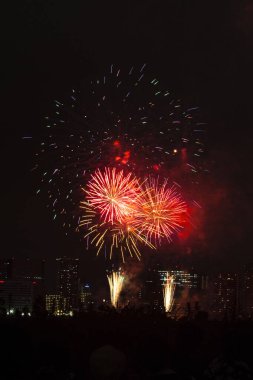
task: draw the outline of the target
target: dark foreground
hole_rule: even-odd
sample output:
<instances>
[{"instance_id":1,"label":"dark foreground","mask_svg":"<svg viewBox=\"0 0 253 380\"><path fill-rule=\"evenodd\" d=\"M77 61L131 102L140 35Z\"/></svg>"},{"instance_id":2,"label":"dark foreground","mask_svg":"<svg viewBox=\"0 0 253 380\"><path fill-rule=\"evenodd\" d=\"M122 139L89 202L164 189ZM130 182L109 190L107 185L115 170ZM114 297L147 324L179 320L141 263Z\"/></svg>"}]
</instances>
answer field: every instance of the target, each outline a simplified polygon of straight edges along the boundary
<instances>
[{"instance_id":1,"label":"dark foreground","mask_svg":"<svg viewBox=\"0 0 253 380\"><path fill-rule=\"evenodd\" d=\"M69 379L181 379L253 379L251 368L253 361L253 321L214 322L201 317L191 320L174 321L161 314L150 314L146 315L131 311L120 315L114 312L106 313L88 313L78 317L68 318L40 318L26 317L0 318L1 363L0 368L0 379L30 379L34 380Z\"/></svg>"}]
</instances>

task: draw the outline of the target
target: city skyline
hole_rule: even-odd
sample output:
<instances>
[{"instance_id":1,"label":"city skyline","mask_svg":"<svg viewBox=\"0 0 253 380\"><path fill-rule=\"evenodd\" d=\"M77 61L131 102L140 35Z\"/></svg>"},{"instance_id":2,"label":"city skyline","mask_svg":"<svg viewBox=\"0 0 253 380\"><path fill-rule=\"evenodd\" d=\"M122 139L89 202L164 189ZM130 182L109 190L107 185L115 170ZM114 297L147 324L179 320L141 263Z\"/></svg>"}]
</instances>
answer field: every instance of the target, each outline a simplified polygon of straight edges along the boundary
<instances>
[{"instance_id":1,"label":"city skyline","mask_svg":"<svg viewBox=\"0 0 253 380\"><path fill-rule=\"evenodd\" d=\"M128 272L124 272L125 282L119 300L119 307L123 308L129 305L136 308L145 307L159 311L164 313L163 296L164 279L168 274L173 277L175 286L173 306L170 311L170 315L174 318L178 318L187 316L192 318L200 311L207 312L210 319L217 319L241 317L246 318L252 316L253 310L253 268L242 268L236 272L200 273L193 268L165 267L157 263L137 272L133 277L133 268ZM79 260L67 257L56 258L56 263L54 276L57 280L55 288L50 290L47 286L48 281L45 260L39 261L29 259L21 260L10 259L0 260L0 299L9 314L13 314L18 310L24 314L28 312L32 316L40 304L40 309L47 311L50 315L63 316L71 316L80 312L88 312L91 308L96 310L105 305L110 305L110 290L105 278L102 287L93 282L84 281L80 275Z\"/></svg>"}]
</instances>

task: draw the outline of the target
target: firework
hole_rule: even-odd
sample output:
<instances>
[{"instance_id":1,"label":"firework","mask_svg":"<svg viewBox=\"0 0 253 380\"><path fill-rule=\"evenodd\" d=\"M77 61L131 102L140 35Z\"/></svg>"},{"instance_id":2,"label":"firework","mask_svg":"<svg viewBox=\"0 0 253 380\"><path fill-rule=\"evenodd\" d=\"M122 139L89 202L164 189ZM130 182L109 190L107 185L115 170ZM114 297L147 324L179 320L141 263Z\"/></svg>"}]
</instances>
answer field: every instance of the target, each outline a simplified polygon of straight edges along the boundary
<instances>
[{"instance_id":1,"label":"firework","mask_svg":"<svg viewBox=\"0 0 253 380\"><path fill-rule=\"evenodd\" d=\"M118 302L121 291L123 286L124 276L119 272L112 272L112 274L107 276L109 284L110 290L111 303L113 307L117 308L118 306Z\"/></svg>"},{"instance_id":2,"label":"firework","mask_svg":"<svg viewBox=\"0 0 253 380\"><path fill-rule=\"evenodd\" d=\"M145 235L148 241L152 241L156 244L161 242L164 238L171 242L171 236L182 228L185 220L186 210L186 204L174 187L168 187L168 182L166 179L160 186L158 179L150 178L144 182L142 191L136 201L139 205L134 220L134 225L141 233Z\"/></svg>"},{"instance_id":3,"label":"firework","mask_svg":"<svg viewBox=\"0 0 253 380\"><path fill-rule=\"evenodd\" d=\"M125 219L130 217L133 210L133 204L139 191L139 187L137 179L130 173L124 176L123 170L117 172L116 168L105 168L104 173L98 169L87 184L87 190L85 190L87 194L87 199L94 208L98 209L100 214L100 219L104 222L110 222L111 224L122 223Z\"/></svg>"},{"instance_id":4,"label":"firework","mask_svg":"<svg viewBox=\"0 0 253 380\"><path fill-rule=\"evenodd\" d=\"M54 106L45 118L45 131L39 142L39 147L36 151L36 161L32 169L37 175L37 193L43 198L52 212L53 219L60 222L67 233L69 228L76 229L80 201L82 194L81 188L88 180L90 174L97 170L94 180L93 192L90 201L95 202L97 188L101 185L98 169L115 166L119 171L123 168L142 177L147 173L167 176L169 172L172 179L186 187L188 191L198 183L200 174L205 170L201 159L204 151L204 124L200 118L198 107L187 107L181 100L176 98L169 89L163 87L159 80L147 71L145 65L124 70L112 65L101 77L92 80L86 75L88 81L85 85L85 90L72 90L68 97L63 100L55 100ZM122 204L109 205L104 210L104 221L121 220L128 211ZM25 142L33 140L24 137Z\"/></svg>"},{"instance_id":5,"label":"firework","mask_svg":"<svg viewBox=\"0 0 253 380\"><path fill-rule=\"evenodd\" d=\"M84 238L90 238L91 242L97 249L97 256L102 248L108 246L110 260L112 257L113 251L118 250L124 263L126 251L131 257L135 256L140 259L140 252L138 247L138 243L145 244L151 248L155 248L140 231L134 225L134 220L136 212L136 200L141 190L138 180L130 172L126 175L121 171L116 170L116 168L106 168L102 171L98 170L93 174L84 191L86 195L86 200L82 202L80 207L84 210L84 214L80 220L79 227L86 226L87 231Z\"/></svg>"},{"instance_id":6,"label":"firework","mask_svg":"<svg viewBox=\"0 0 253 380\"><path fill-rule=\"evenodd\" d=\"M109 253L109 258L111 259L114 252L119 253L124 263L125 261L125 255L127 254L140 260L141 254L138 246L141 244L147 246L152 249L155 249L155 246L147 240L146 236L134 227L133 217L126 217L122 223L116 222L113 224L110 222L100 222L100 213L88 202L82 201L80 207L83 211L83 215L80 220L79 227L85 227L86 231L84 237L85 239L89 240L90 244L95 246L98 256L103 248Z\"/></svg>"},{"instance_id":7,"label":"firework","mask_svg":"<svg viewBox=\"0 0 253 380\"><path fill-rule=\"evenodd\" d=\"M169 273L167 272L163 286L163 292L164 306L165 310L167 313L171 312L173 306L174 300L174 294L176 285L175 285L174 281L174 277L169 275Z\"/></svg>"},{"instance_id":8,"label":"firework","mask_svg":"<svg viewBox=\"0 0 253 380\"><path fill-rule=\"evenodd\" d=\"M110 260L114 251L119 251L124 263L126 251L131 257L136 256L139 260L141 255L138 245L145 245L153 249L165 239L170 242L174 233L180 231L184 222L186 211L186 205L174 187L169 187L166 180L160 185L158 179L147 178L141 183L140 179L137 180L131 173L124 175L123 171L117 171L116 168L107 168L102 171L98 170L93 174L84 191L86 195L85 201L82 201L80 206L83 211L79 226L85 226L86 230L85 237L97 248L97 256L102 248L108 246Z\"/></svg>"}]
</instances>

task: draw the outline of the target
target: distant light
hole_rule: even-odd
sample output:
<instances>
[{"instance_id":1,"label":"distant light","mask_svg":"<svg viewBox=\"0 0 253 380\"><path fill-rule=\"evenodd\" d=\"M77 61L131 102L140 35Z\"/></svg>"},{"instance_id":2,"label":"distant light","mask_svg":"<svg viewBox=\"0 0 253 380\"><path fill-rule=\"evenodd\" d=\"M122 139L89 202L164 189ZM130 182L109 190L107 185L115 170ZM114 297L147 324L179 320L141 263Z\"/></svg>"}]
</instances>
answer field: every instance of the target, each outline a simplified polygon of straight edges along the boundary
<instances>
[{"instance_id":1,"label":"distant light","mask_svg":"<svg viewBox=\"0 0 253 380\"><path fill-rule=\"evenodd\" d=\"M14 314L14 309L10 309L10 314Z\"/></svg>"},{"instance_id":2,"label":"distant light","mask_svg":"<svg viewBox=\"0 0 253 380\"><path fill-rule=\"evenodd\" d=\"M173 153L177 153L179 151L177 149L173 149Z\"/></svg>"}]
</instances>

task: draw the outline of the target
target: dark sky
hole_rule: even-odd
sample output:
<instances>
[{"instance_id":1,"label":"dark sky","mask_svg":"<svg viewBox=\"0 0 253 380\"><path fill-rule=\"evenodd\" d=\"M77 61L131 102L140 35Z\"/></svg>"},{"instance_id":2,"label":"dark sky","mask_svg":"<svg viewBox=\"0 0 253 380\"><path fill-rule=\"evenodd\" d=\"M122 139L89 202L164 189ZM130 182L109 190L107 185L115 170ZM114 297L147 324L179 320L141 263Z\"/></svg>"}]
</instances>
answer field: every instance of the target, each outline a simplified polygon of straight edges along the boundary
<instances>
[{"instance_id":1,"label":"dark sky","mask_svg":"<svg viewBox=\"0 0 253 380\"><path fill-rule=\"evenodd\" d=\"M25 134L36 136L44 116L53 100L63 94L86 78L106 68L112 61L123 65L147 62L159 78L183 98L201 107L203 116L208 122L208 132L207 147L211 173L207 183L202 185L203 219L194 249L188 249L187 262L205 267L235 267L239 264L253 262L252 253L252 136L253 1L220 1L140 0L120 2L112 1L79 1L18 0L1 6L1 61L3 65L1 79L2 97L1 130L1 166L1 230L3 234L1 256L26 255L37 257L55 257L64 254L78 255L81 249L76 236L66 238L58 226L53 224L45 207L34 195L34 184L29 171L32 160L32 149L20 139ZM90 269L98 265L93 256L86 263Z\"/></svg>"}]
</instances>

